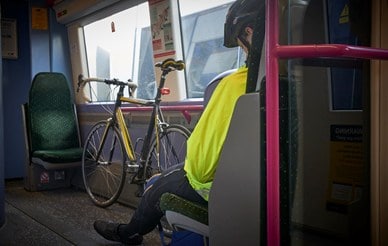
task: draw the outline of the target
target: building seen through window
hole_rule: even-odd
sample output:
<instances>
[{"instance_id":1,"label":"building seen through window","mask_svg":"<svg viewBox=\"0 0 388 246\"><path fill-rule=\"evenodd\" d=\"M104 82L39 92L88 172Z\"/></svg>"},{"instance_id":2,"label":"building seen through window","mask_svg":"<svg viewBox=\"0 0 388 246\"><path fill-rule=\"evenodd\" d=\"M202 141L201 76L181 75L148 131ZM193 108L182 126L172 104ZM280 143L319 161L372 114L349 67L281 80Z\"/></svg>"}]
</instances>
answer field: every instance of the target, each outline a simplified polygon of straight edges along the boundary
<instances>
[{"instance_id":1,"label":"building seen through window","mask_svg":"<svg viewBox=\"0 0 388 246\"><path fill-rule=\"evenodd\" d=\"M153 98L155 91L155 84L154 63L151 39L150 16L148 3L144 3L84 26L84 31L89 77L116 78L124 81L130 79L138 83L137 97L145 99ZM186 63L186 78L187 98L201 98L207 84L218 74L230 69L236 68L244 62L243 52L239 48L228 49L223 46L223 29L226 12L233 1L228 0L206 1L201 0L199 5L198 1L193 5L192 1L183 0L179 2L181 18L184 59ZM109 92L113 89L104 84L91 83L90 96L93 102L113 101L115 93Z\"/></svg>"}]
</instances>

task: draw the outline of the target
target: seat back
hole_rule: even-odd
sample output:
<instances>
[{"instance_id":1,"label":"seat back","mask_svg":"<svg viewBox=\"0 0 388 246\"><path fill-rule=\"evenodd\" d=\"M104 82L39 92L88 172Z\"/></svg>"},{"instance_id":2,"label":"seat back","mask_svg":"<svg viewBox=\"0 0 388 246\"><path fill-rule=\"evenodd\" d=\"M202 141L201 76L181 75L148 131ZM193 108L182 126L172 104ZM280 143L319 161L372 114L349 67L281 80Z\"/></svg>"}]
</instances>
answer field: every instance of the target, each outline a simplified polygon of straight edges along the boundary
<instances>
[{"instance_id":1,"label":"seat back","mask_svg":"<svg viewBox=\"0 0 388 246\"><path fill-rule=\"evenodd\" d=\"M210 245L260 245L260 237L261 185L261 169L260 164L261 158L260 143L261 139L260 126L260 95L257 93L250 93L242 96L238 99L230 125L213 182L209 197L209 213Z\"/></svg>"},{"instance_id":2,"label":"seat back","mask_svg":"<svg viewBox=\"0 0 388 246\"><path fill-rule=\"evenodd\" d=\"M30 144L31 152L38 150L56 150L61 149L76 148L80 147L78 127L78 122L76 116L73 102L68 83L64 75L60 73L53 73L43 72L37 74L34 78L29 92L28 115L28 125L30 136Z\"/></svg>"},{"instance_id":3,"label":"seat back","mask_svg":"<svg viewBox=\"0 0 388 246\"><path fill-rule=\"evenodd\" d=\"M23 122L24 125L26 161L25 166L25 189L32 191L69 187L75 172L75 168L80 166L83 152L81 145L77 116L75 107L69 86L64 75L60 73L41 72L36 75L33 80L30 89L28 103L22 104Z\"/></svg>"},{"instance_id":4,"label":"seat back","mask_svg":"<svg viewBox=\"0 0 388 246\"><path fill-rule=\"evenodd\" d=\"M222 73L221 73L211 80L206 87L204 93L204 108L207 105L215 89L221 80L228 75L236 71L236 69L230 69L232 70L228 70Z\"/></svg>"}]
</instances>

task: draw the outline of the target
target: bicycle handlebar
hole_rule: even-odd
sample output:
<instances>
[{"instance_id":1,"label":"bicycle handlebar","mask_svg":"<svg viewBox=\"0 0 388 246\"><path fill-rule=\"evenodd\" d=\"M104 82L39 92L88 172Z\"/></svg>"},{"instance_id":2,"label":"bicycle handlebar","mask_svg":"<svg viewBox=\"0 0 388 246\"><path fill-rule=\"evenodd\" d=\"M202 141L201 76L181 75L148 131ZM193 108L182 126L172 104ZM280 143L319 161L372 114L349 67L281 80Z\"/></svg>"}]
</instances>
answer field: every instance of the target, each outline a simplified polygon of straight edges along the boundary
<instances>
[{"instance_id":1,"label":"bicycle handlebar","mask_svg":"<svg viewBox=\"0 0 388 246\"><path fill-rule=\"evenodd\" d=\"M102 82L106 84L111 85L109 84L120 86L128 86L129 89L132 94L134 93L137 87L137 84L133 82L130 79L126 82L120 81L117 79L106 79L94 77L86 78L81 74L78 77L78 85L77 92L79 92L80 87L85 84L92 81L98 82ZM181 60L177 60L176 62L173 58L169 58L161 62L155 63L155 67L160 67L161 70L166 74L171 71L176 70L183 70L185 67L185 63Z\"/></svg>"},{"instance_id":2,"label":"bicycle handlebar","mask_svg":"<svg viewBox=\"0 0 388 246\"><path fill-rule=\"evenodd\" d=\"M126 86L128 86L132 93L134 93L137 87L137 84L133 82L129 79L127 82L121 81L120 81L117 79L106 79L94 77L86 78L81 74L78 77L78 85L77 92L78 92L81 85L94 81L95 82L102 82L109 85Z\"/></svg>"}]
</instances>

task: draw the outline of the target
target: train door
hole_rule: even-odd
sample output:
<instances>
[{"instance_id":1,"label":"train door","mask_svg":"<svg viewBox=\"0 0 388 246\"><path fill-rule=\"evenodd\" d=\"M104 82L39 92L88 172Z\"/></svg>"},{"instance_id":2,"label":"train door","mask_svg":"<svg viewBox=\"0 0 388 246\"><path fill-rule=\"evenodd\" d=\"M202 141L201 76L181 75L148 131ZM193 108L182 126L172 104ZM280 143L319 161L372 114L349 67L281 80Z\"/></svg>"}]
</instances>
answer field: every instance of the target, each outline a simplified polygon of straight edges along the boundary
<instances>
[{"instance_id":1,"label":"train door","mask_svg":"<svg viewBox=\"0 0 388 246\"><path fill-rule=\"evenodd\" d=\"M289 121L290 151L297 144L297 151L289 154L289 179L282 182L289 182L290 224L290 245L309 245L319 243L326 245L340 245L357 242L366 245L370 242L370 125L370 95L369 61L350 59L308 59L288 60L289 81L293 81L289 94L291 108ZM284 40L290 44L322 44L329 43L370 46L369 34L370 30L369 24L370 18L367 11L363 12L350 1L313 0L309 1L288 1L286 8L289 14L284 17L288 27L283 28L289 31ZM283 241L287 241L287 232L281 236ZM362 8L371 8L368 3Z\"/></svg>"}]
</instances>

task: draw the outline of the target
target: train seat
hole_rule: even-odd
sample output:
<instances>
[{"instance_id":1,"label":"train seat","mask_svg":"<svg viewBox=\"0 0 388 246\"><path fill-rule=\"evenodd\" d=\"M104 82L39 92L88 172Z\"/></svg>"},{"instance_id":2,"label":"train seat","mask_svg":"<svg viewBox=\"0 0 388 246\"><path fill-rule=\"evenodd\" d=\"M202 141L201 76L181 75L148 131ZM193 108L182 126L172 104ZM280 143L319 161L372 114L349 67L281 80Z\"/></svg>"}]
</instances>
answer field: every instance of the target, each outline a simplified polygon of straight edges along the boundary
<instances>
[{"instance_id":1,"label":"train seat","mask_svg":"<svg viewBox=\"0 0 388 246\"><path fill-rule=\"evenodd\" d=\"M176 230L186 230L194 232L204 236L208 237L209 233L208 222L208 208L192 202L183 198L170 193L164 193L161 198L160 206L163 211L165 211L167 220L172 226ZM215 89L221 80L228 75L236 71L236 69L232 69L221 73L212 79L207 85L204 92L204 108L208 104L209 100Z\"/></svg>"},{"instance_id":2,"label":"train seat","mask_svg":"<svg viewBox=\"0 0 388 246\"><path fill-rule=\"evenodd\" d=\"M64 75L59 73L40 72L33 79L29 93L29 102L22 105L23 118L26 148L26 164L25 189L32 191L51 189L70 186L70 180L75 168L81 166L82 152L77 115L75 106L68 83Z\"/></svg>"},{"instance_id":3,"label":"train seat","mask_svg":"<svg viewBox=\"0 0 388 246\"><path fill-rule=\"evenodd\" d=\"M258 218L260 209L260 178L257 177L260 173L260 152L257 148L260 142L260 121L259 117L254 117L260 112L259 101L259 93L245 94L238 100L221 156L209 198L209 207L207 208L186 200L180 197L167 193L162 196L160 205L162 210L166 211L166 218L175 230L188 230L202 235L206 238L210 238L210 245L235 245L229 243L234 240L238 239L238 242L248 242L242 245L253 245L251 239L258 243L259 219L246 221L246 218ZM235 210L243 204L244 209ZM253 225L246 226L251 221ZM236 151L236 148L243 150L244 151ZM224 234L227 229L229 235ZM244 168L240 165L244 162ZM243 228L250 228L249 230L241 229ZM246 131L243 129L250 129Z\"/></svg>"},{"instance_id":4,"label":"train seat","mask_svg":"<svg viewBox=\"0 0 388 246\"><path fill-rule=\"evenodd\" d=\"M168 221L175 230L188 230L204 236L204 245L227 245L258 245L260 241L260 227L262 184L260 164L263 157L261 153L262 131L260 113L264 110L259 106L264 93L257 92L265 81L264 42L260 43L261 50L257 49L255 54L257 58L254 64L259 64L257 75L256 92L243 95L237 101L230 125L221 155L210 193L208 208L204 207L169 193L165 194L161 197L160 206L165 213ZM204 107L206 107L208 100L222 77L234 71L230 70L218 76L209 83L204 94ZM265 35L256 35L255 39L263 39Z\"/></svg>"},{"instance_id":5,"label":"train seat","mask_svg":"<svg viewBox=\"0 0 388 246\"><path fill-rule=\"evenodd\" d=\"M219 74L210 81L207 85L204 92L204 96L203 100L204 102L204 106L205 108L209 100L215 89L221 80L228 75L236 71L238 69L230 69Z\"/></svg>"},{"instance_id":6,"label":"train seat","mask_svg":"<svg viewBox=\"0 0 388 246\"><path fill-rule=\"evenodd\" d=\"M209 204L207 208L169 193L163 194L160 205L162 210L166 212L166 218L175 230L188 230L199 234L210 241L210 245L235 245L239 243L243 245L258 245L264 239L260 238L261 231L260 224L265 201L265 174L265 170L261 166L265 159L265 135L265 89L266 77L261 80L259 92L245 94L238 99L221 155L209 198ZM280 77L280 103L279 113L282 120L281 125L281 131L288 131L288 96L289 80L285 77ZM285 173L281 175L282 182L288 183L290 169L287 169L287 151L282 151L280 164ZM281 150L288 148L288 139L284 136L281 140ZM288 208L283 204L282 212L283 216L288 216Z\"/></svg>"},{"instance_id":7,"label":"train seat","mask_svg":"<svg viewBox=\"0 0 388 246\"><path fill-rule=\"evenodd\" d=\"M186 230L203 235L207 238L209 236L208 219L208 208L192 202L183 198L170 193L166 193L162 195L160 205L161 209L165 212L167 220L170 223L174 230ZM230 69L219 74L210 81L207 85L204 92L204 107L206 107L215 89L221 80L228 75L237 70L235 69Z\"/></svg>"}]
</instances>

